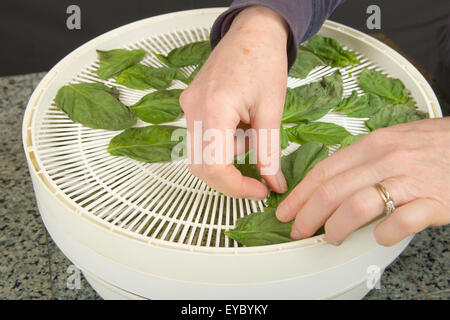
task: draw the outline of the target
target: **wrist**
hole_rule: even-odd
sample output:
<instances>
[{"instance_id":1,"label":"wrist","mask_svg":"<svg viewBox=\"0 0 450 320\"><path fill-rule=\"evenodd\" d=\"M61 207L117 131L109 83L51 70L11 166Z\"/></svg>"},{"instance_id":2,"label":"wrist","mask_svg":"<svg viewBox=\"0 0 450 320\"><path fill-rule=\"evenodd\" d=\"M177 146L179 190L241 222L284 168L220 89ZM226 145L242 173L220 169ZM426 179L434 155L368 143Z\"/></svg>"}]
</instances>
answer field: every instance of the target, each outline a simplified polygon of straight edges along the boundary
<instances>
[{"instance_id":1,"label":"wrist","mask_svg":"<svg viewBox=\"0 0 450 320\"><path fill-rule=\"evenodd\" d=\"M261 6L251 6L241 11L234 19L228 31L232 33L237 32L247 35L254 35L258 37L262 36L261 40L269 38L268 39L285 44L287 43L289 32L289 27L284 18L275 11L269 8Z\"/></svg>"}]
</instances>

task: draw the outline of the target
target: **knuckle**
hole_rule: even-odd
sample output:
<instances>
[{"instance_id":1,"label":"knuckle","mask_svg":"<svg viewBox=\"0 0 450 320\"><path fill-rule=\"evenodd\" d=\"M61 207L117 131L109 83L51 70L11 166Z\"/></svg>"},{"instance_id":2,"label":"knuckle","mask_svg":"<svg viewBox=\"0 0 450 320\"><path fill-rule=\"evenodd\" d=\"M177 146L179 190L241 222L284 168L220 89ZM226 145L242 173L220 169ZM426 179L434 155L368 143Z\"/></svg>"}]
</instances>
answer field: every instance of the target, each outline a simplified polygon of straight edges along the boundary
<instances>
[{"instance_id":1,"label":"knuckle","mask_svg":"<svg viewBox=\"0 0 450 320\"><path fill-rule=\"evenodd\" d=\"M205 96L202 102L202 106L207 117L218 117L222 116L224 110L230 105L228 102L230 99L230 95L222 90L216 92L205 95Z\"/></svg>"},{"instance_id":2,"label":"knuckle","mask_svg":"<svg viewBox=\"0 0 450 320\"><path fill-rule=\"evenodd\" d=\"M188 114L195 109L200 108L205 119L209 119L213 121L222 120L223 118L223 112L224 108L221 106L227 106L227 103L230 99L228 94L222 90L218 90L217 92L197 94L198 89L190 86L181 93L179 100L180 106L184 113Z\"/></svg>"},{"instance_id":3,"label":"knuckle","mask_svg":"<svg viewBox=\"0 0 450 320\"><path fill-rule=\"evenodd\" d=\"M314 234L315 230L313 226L309 225L304 219L297 218L297 220L294 226L303 238L309 237Z\"/></svg>"},{"instance_id":4,"label":"knuckle","mask_svg":"<svg viewBox=\"0 0 450 320\"><path fill-rule=\"evenodd\" d=\"M412 150L410 150L403 148L390 152L387 156L387 159L384 160L385 164L391 167L396 168L396 167L406 169L408 168L408 164L413 160L415 156L415 152Z\"/></svg>"},{"instance_id":5,"label":"knuckle","mask_svg":"<svg viewBox=\"0 0 450 320\"><path fill-rule=\"evenodd\" d=\"M309 173L307 176L314 181L325 181L329 176L329 171L326 166L323 162L318 162L314 167Z\"/></svg>"},{"instance_id":6,"label":"knuckle","mask_svg":"<svg viewBox=\"0 0 450 320\"><path fill-rule=\"evenodd\" d=\"M363 218L369 214L370 214L367 200L360 196L353 196L349 201L348 206L349 212L352 216L354 218L358 219Z\"/></svg>"},{"instance_id":7,"label":"knuckle","mask_svg":"<svg viewBox=\"0 0 450 320\"><path fill-rule=\"evenodd\" d=\"M319 199L320 203L327 207L331 205L335 202L337 194L336 189L333 184L329 183L324 183L320 185L319 186L317 190L317 195Z\"/></svg>"},{"instance_id":8,"label":"knuckle","mask_svg":"<svg viewBox=\"0 0 450 320\"><path fill-rule=\"evenodd\" d=\"M190 87L189 87L183 91L180 96L179 100L180 106L183 111L185 111L190 107L192 99L192 95Z\"/></svg>"},{"instance_id":9,"label":"knuckle","mask_svg":"<svg viewBox=\"0 0 450 320\"><path fill-rule=\"evenodd\" d=\"M220 90L215 90L206 94L206 100L207 104L212 106L212 108L216 108L219 105L226 105L232 96L234 95L233 92L230 92L226 89L218 89Z\"/></svg>"},{"instance_id":10,"label":"knuckle","mask_svg":"<svg viewBox=\"0 0 450 320\"><path fill-rule=\"evenodd\" d=\"M204 112L204 116L206 121L210 121L212 123L220 123L221 120L223 120L223 109L221 108L217 105L210 103L206 103L203 108ZM206 123L208 126L208 122Z\"/></svg>"}]
</instances>

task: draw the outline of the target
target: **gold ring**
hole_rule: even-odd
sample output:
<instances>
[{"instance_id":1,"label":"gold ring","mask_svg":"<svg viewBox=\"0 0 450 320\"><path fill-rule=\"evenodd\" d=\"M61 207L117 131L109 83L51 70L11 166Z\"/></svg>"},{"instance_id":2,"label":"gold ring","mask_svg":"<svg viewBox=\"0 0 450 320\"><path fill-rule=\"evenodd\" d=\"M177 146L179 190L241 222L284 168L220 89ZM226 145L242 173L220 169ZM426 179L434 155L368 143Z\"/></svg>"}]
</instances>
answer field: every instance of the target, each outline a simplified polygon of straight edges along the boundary
<instances>
[{"instance_id":1,"label":"gold ring","mask_svg":"<svg viewBox=\"0 0 450 320\"><path fill-rule=\"evenodd\" d=\"M395 209L394 200L386 189L381 183L377 183L375 186L384 202L385 202L385 206L384 213L386 216L390 215Z\"/></svg>"}]
</instances>

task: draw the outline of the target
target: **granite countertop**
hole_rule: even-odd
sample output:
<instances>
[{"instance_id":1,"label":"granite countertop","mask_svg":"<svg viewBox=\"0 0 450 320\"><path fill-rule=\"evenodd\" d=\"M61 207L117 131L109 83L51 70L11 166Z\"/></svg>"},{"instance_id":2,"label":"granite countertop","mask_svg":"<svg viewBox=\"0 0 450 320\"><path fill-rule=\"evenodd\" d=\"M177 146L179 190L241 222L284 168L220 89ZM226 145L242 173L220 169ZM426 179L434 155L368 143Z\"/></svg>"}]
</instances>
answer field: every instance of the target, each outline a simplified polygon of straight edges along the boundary
<instances>
[{"instance_id":1,"label":"granite countertop","mask_svg":"<svg viewBox=\"0 0 450 320\"><path fill-rule=\"evenodd\" d=\"M4 77L0 77L0 228L0 299L101 299L98 295L83 278L79 289L68 289L67 282L70 275L67 270L72 264L57 247L48 234L38 212L24 154L22 149L21 126L24 111L31 93L45 73L32 74ZM450 254L449 250L450 226L429 228L417 234L405 251L385 270L380 282L380 289L373 289L364 299L450 299Z\"/></svg>"}]
</instances>

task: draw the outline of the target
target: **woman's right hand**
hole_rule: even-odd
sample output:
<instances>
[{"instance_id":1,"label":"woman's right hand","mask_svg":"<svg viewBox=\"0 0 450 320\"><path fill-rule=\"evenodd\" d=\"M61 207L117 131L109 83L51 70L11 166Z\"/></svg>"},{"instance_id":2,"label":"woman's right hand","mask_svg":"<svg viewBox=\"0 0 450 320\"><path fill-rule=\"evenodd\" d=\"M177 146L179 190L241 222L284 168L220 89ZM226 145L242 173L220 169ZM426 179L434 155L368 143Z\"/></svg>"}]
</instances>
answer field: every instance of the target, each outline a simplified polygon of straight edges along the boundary
<instances>
[{"instance_id":1,"label":"woman's right hand","mask_svg":"<svg viewBox=\"0 0 450 320\"><path fill-rule=\"evenodd\" d=\"M224 138L229 131L234 132L239 125L243 123L256 130L256 135L266 148L257 148L257 165L263 178L271 189L280 194L288 190L280 165L281 150L279 136L264 141L260 135L260 129L277 130L278 134L283 110L287 81L287 61L286 48L289 28L283 18L274 11L264 7L253 6L245 9L236 16L229 30L216 47L192 83L181 95L180 102L186 118L189 135L193 138L194 130L194 122L201 121L203 133L211 129L221 132ZM231 163L232 159L225 157L232 141L223 139L223 158L217 157L214 163L193 163L194 144L188 142L188 150L191 172L213 188L227 195L238 198L264 199L268 194L268 190L264 184L254 179L243 176ZM203 151L208 145L203 142Z\"/></svg>"}]
</instances>

